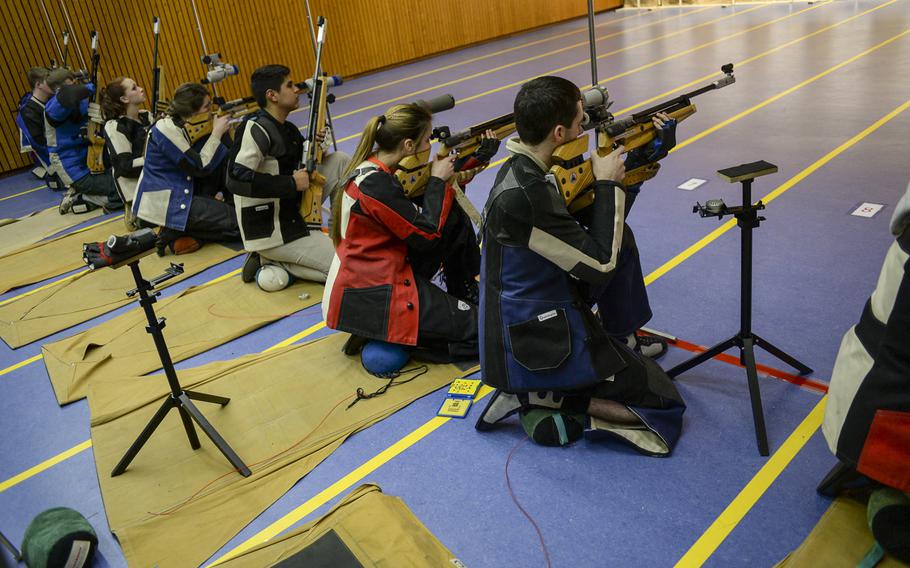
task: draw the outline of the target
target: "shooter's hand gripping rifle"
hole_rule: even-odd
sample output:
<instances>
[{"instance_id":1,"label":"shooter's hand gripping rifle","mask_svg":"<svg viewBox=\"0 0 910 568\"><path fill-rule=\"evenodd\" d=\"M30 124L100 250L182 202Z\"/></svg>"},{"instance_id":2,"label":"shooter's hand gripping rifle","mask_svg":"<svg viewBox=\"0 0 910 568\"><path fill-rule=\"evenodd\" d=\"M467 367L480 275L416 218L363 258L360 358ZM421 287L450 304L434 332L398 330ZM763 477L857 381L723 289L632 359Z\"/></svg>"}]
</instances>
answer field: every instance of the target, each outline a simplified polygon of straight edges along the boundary
<instances>
[{"instance_id":1,"label":"shooter's hand gripping rifle","mask_svg":"<svg viewBox=\"0 0 910 568\"><path fill-rule=\"evenodd\" d=\"M498 149L499 143L492 144L484 142L486 131L493 131L495 141L503 140L516 130L513 113L509 113L454 133L446 126L434 128L432 137L440 142L437 159L443 158L454 153L458 156L455 165L456 172L452 180L453 184L465 184L486 168ZM430 176L429 149L428 151L406 159L399 163L399 168L396 173L407 196L411 198L422 195ZM431 109L438 99L427 101L417 101L417 103Z\"/></svg>"},{"instance_id":2,"label":"shooter's hand gripping rifle","mask_svg":"<svg viewBox=\"0 0 910 568\"><path fill-rule=\"evenodd\" d=\"M584 125L585 130L594 129L597 134L597 146L595 150L602 157L621 145L635 157L628 162L632 167L626 171L623 184L627 186L635 185L653 178L659 169L658 161L667 155L672 145L650 152L648 146L660 135L652 120L659 113L664 113L678 123L695 113L696 108L691 99L706 92L722 88L735 82L732 63L721 67L724 77L694 91L669 100L640 112L617 119L607 110L612 103L603 89L595 88L583 94L586 117ZM590 159L585 158L584 154L588 149L588 135L586 134L556 148L553 155L554 165L550 171L560 192L566 200L570 212L575 212L591 204L595 196L591 190L594 180Z\"/></svg>"}]
</instances>

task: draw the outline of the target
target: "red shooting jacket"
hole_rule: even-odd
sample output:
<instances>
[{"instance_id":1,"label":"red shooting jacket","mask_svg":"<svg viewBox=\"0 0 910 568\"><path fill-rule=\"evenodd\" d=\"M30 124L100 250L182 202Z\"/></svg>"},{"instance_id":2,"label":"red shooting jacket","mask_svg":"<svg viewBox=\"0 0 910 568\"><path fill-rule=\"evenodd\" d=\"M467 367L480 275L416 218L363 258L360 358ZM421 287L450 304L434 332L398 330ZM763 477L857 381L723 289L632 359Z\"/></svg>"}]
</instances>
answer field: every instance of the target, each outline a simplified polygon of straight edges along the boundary
<instances>
[{"instance_id":1,"label":"red shooting jacket","mask_svg":"<svg viewBox=\"0 0 910 568\"><path fill-rule=\"evenodd\" d=\"M355 171L355 177L345 185L342 203L341 228L342 239L338 245L326 286L323 309L328 327L364 337L407 345L416 345L420 308L413 272L408 256L410 250L427 250L436 245L453 204L454 190L439 178L431 177L425 191L422 209L409 199L390 168L372 156Z\"/></svg>"}]
</instances>

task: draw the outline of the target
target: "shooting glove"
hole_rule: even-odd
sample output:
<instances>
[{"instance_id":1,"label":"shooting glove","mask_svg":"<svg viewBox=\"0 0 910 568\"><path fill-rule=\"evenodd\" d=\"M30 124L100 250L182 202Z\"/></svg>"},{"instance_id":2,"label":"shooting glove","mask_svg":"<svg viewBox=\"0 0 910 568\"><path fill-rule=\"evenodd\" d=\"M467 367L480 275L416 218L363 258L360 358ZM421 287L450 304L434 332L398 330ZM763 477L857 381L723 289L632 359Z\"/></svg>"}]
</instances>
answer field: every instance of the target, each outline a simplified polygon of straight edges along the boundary
<instances>
[{"instance_id":1,"label":"shooting glove","mask_svg":"<svg viewBox=\"0 0 910 568\"><path fill-rule=\"evenodd\" d=\"M628 153L625 163L626 171L629 171L647 164L656 162L667 156L669 152L676 144L676 130L677 122L674 118L665 123L664 127L657 130L655 139L645 146L634 149Z\"/></svg>"}]
</instances>

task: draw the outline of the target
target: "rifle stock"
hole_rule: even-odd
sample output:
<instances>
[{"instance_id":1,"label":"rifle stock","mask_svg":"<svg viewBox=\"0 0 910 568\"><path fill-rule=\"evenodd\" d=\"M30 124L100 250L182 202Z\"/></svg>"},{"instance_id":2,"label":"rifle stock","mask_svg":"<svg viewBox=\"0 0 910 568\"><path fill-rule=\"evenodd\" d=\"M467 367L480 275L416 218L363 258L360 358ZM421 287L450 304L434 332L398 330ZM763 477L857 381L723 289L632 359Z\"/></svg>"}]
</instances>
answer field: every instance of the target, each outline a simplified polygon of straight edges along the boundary
<instances>
[{"instance_id":1,"label":"rifle stock","mask_svg":"<svg viewBox=\"0 0 910 568\"><path fill-rule=\"evenodd\" d=\"M497 139L502 140L516 131L513 113L509 113L452 134L446 126L436 129L437 135L441 144L437 153L438 160L454 153L462 158L468 158L477 153L486 130L492 130ZM406 157L400 164L396 174L409 199L422 195L430 176L429 149L425 152ZM473 177L486 169L487 163L473 168L456 172L453 178L453 183L462 184L470 182Z\"/></svg>"},{"instance_id":2,"label":"rifle stock","mask_svg":"<svg viewBox=\"0 0 910 568\"><path fill-rule=\"evenodd\" d=\"M630 116L617 119L605 110L611 103L604 98L599 108L591 109L590 114L604 117L602 121L591 124L597 134L596 152L601 156L605 156L621 145L628 151L643 148L656 139L658 132L652 120L659 113L665 113L678 123L693 115L697 110L691 99L708 91L722 88L735 82L732 63L721 67L724 77L694 91L669 100ZM556 148L553 155L554 164L550 171L557 188L566 201L569 211L574 213L593 203L594 195L592 191L594 180L590 159L584 156L588 149L589 139L586 134ZM626 171L623 181L623 185L630 186L652 179L658 172L661 166L657 162L662 156L655 160Z\"/></svg>"},{"instance_id":3,"label":"rifle stock","mask_svg":"<svg viewBox=\"0 0 910 568\"><path fill-rule=\"evenodd\" d=\"M98 40L98 34L93 29L90 33L91 41L91 69L90 80L95 89L89 99L89 118L86 128L85 137L89 144L87 151L86 163L91 173L97 174L105 171L103 160L104 147L103 124L100 107L97 102L98 84L98 72L100 61L100 55L97 48Z\"/></svg>"}]
</instances>

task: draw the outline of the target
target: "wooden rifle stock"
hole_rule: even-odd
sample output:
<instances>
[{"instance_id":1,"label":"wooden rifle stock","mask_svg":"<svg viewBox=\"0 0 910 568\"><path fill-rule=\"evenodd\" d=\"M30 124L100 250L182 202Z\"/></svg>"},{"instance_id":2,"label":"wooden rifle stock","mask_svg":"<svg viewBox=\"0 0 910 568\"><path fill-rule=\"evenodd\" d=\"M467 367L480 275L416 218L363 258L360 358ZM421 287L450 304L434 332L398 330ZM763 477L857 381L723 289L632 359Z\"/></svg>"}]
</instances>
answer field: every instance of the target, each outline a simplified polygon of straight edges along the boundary
<instances>
[{"instance_id":1,"label":"wooden rifle stock","mask_svg":"<svg viewBox=\"0 0 910 568\"><path fill-rule=\"evenodd\" d=\"M553 155L554 163L550 170L560 193L566 201L569 211L574 213L593 203L594 196L593 189L594 178L590 159L585 159L584 154L588 149L588 135L586 134L556 148ZM627 151L646 146L656 138L658 132L649 117L647 122L629 121L625 129L611 136L603 131L597 133L598 141L596 151L601 157L609 154L616 146L623 145ZM654 162L627 171L623 179L623 184L628 187L651 179L659 172L660 165ZM696 112L696 108L692 103L667 113L672 118L679 122L684 120Z\"/></svg>"},{"instance_id":2,"label":"wooden rifle stock","mask_svg":"<svg viewBox=\"0 0 910 568\"><path fill-rule=\"evenodd\" d=\"M696 109L691 99L707 92L723 88L735 82L732 62L721 66L723 77L700 88L626 117L616 119L606 110L609 106L604 96L604 102L593 105L585 111L598 119L594 126L598 135L596 152L601 156L605 156L621 144L627 152L644 147L652 142L659 135L652 119L660 113L664 113L679 123L695 113ZM556 148L553 155L555 165L549 169L560 193L565 198L569 211L573 213L591 204L594 198L592 188L594 180L591 163L584 155L588 146L588 139L586 135ZM627 187L647 181L656 175L660 167L657 161L666 155L665 151L645 158L652 161L626 171L623 182Z\"/></svg>"},{"instance_id":3,"label":"wooden rifle stock","mask_svg":"<svg viewBox=\"0 0 910 568\"><path fill-rule=\"evenodd\" d=\"M90 32L91 40L91 69L90 80L96 91L89 97L89 118L86 128L85 137L89 144L87 151L87 165L91 173L97 174L105 171L103 157L105 141L103 135L103 121L97 99L99 87L98 82L98 71L100 60L100 55L97 50L98 34L94 30Z\"/></svg>"},{"instance_id":4,"label":"wooden rifle stock","mask_svg":"<svg viewBox=\"0 0 910 568\"><path fill-rule=\"evenodd\" d=\"M325 177L316 170L317 166L322 163L324 152L323 145L315 140L316 134L325 130L328 99L327 75L323 74L315 83L313 95L310 130L313 134L313 138L309 140L308 155L304 156L306 169L309 175L309 185L303 192L300 208L300 213L306 223L312 226L322 226L322 214L321 209L326 181Z\"/></svg>"},{"instance_id":5,"label":"wooden rifle stock","mask_svg":"<svg viewBox=\"0 0 910 568\"><path fill-rule=\"evenodd\" d=\"M239 119L244 116L253 113L259 108L252 96L235 101L231 101L227 103L214 112L209 112L199 113L188 118L184 121L183 128L190 140L190 144L194 144L198 141L212 132L213 123L214 117L228 116L232 119ZM231 135L236 129L236 124L231 124Z\"/></svg>"},{"instance_id":6,"label":"wooden rifle stock","mask_svg":"<svg viewBox=\"0 0 910 568\"><path fill-rule=\"evenodd\" d=\"M441 144L436 159L441 159L454 153L461 158L468 158L474 155L480 147L484 135L488 130L492 130L496 139L503 140L516 130L513 114L509 113L440 139ZM413 198L423 194L430 176L429 150L424 152L404 158L399 164L396 174L404 189L407 196ZM488 164L483 164L476 167L456 172L452 182L459 184L467 183L476 175L487 168Z\"/></svg>"}]
</instances>

